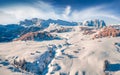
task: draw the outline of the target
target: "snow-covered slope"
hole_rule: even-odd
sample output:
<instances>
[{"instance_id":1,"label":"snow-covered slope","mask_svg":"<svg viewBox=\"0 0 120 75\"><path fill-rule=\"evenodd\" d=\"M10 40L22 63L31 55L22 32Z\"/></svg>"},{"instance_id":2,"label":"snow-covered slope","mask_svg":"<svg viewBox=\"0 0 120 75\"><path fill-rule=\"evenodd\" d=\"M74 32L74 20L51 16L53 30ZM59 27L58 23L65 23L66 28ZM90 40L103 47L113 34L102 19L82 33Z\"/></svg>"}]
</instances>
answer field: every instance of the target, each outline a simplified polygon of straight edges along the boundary
<instances>
[{"instance_id":1,"label":"snow-covered slope","mask_svg":"<svg viewBox=\"0 0 120 75\"><path fill-rule=\"evenodd\" d=\"M63 39L58 40L53 40L37 42L33 41L17 41L6 43L0 43L0 75L16 75L20 74L20 75L24 74L33 75L120 75L120 37L107 37L95 39L93 40L91 39L93 35L83 35L84 31L82 31L80 26L73 26L74 31L59 33L53 33L51 34L55 34L61 38ZM16 65L12 65L13 62L11 61L15 60L19 62L21 61L18 61L23 59L27 60L26 61L26 63L24 65L25 69L23 70L22 68L15 64ZM18 69L17 69L13 66L18 66ZM106 61L110 62L106 64L105 61Z\"/></svg>"}]
</instances>

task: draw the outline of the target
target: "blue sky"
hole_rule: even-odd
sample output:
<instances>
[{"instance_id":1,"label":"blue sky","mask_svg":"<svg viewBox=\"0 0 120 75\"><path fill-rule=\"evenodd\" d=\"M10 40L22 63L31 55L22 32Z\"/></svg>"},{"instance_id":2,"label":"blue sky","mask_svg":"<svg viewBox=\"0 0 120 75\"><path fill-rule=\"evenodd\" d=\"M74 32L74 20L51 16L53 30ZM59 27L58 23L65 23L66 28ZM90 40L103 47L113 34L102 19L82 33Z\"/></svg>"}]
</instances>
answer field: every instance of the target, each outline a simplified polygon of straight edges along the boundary
<instances>
[{"instance_id":1,"label":"blue sky","mask_svg":"<svg viewBox=\"0 0 120 75\"><path fill-rule=\"evenodd\" d=\"M20 21L21 20L28 18L28 19L31 18L37 17L43 19L50 19L48 18L56 19L60 19L70 21L82 21L92 19L101 19L105 20L108 24L120 24L120 7L119 9L120 4L120 0L0 0L0 24L16 23Z\"/></svg>"}]
</instances>

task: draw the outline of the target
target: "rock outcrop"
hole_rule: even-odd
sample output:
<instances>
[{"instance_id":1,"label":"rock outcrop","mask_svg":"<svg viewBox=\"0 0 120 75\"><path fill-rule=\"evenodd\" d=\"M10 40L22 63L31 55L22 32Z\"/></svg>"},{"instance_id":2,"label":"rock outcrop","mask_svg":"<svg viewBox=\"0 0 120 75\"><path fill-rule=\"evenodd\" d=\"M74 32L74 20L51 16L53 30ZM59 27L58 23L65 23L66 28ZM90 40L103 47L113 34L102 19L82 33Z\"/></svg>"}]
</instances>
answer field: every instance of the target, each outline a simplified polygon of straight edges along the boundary
<instances>
[{"instance_id":1,"label":"rock outcrop","mask_svg":"<svg viewBox=\"0 0 120 75\"><path fill-rule=\"evenodd\" d=\"M20 40L22 41L33 40L38 41L49 40L56 39L58 38L54 35L52 35L48 32L31 32L23 35L19 38L14 41L16 41Z\"/></svg>"},{"instance_id":2,"label":"rock outcrop","mask_svg":"<svg viewBox=\"0 0 120 75\"><path fill-rule=\"evenodd\" d=\"M86 26L91 26L97 28L102 28L106 26L106 22L105 24L104 20L94 19L96 20L88 20L83 22L83 25Z\"/></svg>"},{"instance_id":3,"label":"rock outcrop","mask_svg":"<svg viewBox=\"0 0 120 75\"><path fill-rule=\"evenodd\" d=\"M111 26L107 27L101 29L97 31L95 35L94 35L92 39L105 37L112 37L110 36L115 37L116 37L120 35L120 30L118 30L114 28Z\"/></svg>"}]
</instances>

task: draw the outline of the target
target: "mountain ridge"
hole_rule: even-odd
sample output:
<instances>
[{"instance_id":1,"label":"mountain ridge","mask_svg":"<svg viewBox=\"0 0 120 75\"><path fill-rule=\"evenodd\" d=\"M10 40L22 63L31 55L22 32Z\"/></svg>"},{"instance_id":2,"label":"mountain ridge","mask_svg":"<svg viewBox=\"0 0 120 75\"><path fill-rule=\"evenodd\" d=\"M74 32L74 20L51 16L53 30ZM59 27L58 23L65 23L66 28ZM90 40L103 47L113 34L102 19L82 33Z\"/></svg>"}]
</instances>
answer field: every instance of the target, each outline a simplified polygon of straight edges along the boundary
<instances>
[{"instance_id":1,"label":"mountain ridge","mask_svg":"<svg viewBox=\"0 0 120 75\"><path fill-rule=\"evenodd\" d=\"M59 25L62 26L79 26L77 25L82 26L88 26L93 27L98 29L106 26L105 22L103 21L105 20L101 20L97 19L93 21L94 20L87 21L83 23L81 21L79 25L79 22L72 22L61 20L60 19L56 20L51 19L45 20L37 18L33 18L31 19L26 19L22 21L21 21L17 24L16 24L0 25L0 30L1 28L0 34L1 32L0 38L0 42L8 42L14 40L16 38L18 38L27 33L41 31L49 27L50 24L57 24L59 27ZM71 30L70 28L66 29L63 27L59 29L55 29L51 31L62 32L71 31Z\"/></svg>"}]
</instances>

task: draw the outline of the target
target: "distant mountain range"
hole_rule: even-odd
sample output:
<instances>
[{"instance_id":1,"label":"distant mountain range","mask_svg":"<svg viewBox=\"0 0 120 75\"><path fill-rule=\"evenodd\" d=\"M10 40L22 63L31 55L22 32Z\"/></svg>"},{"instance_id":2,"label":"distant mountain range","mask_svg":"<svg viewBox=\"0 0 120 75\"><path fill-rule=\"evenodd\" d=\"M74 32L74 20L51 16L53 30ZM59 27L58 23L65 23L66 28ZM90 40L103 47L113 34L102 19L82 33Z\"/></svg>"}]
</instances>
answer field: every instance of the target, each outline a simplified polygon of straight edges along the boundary
<instances>
[{"instance_id":1,"label":"distant mountain range","mask_svg":"<svg viewBox=\"0 0 120 75\"><path fill-rule=\"evenodd\" d=\"M104 21L105 20L94 19L96 20L88 20L83 22L83 25L86 26L92 26L96 28L102 28L107 25L106 24Z\"/></svg>"},{"instance_id":2,"label":"distant mountain range","mask_svg":"<svg viewBox=\"0 0 120 75\"><path fill-rule=\"evenodd\" d=\"M25 21L20 21L19 25L26 26L39 26L44 28L49 26L50 23L54 23L59 25L70 26L76 26L77 24L77 22L70 22L62 20L57 19L59 20L54 20L50 19L46 20L35 18L29 20L27 19L23 20Z\"/></svg>"},{"instance_id":3,"label":"distant mountain range","mask_svg":"<svg viewBox=\"0 0 120 75\"><path fill-rule=\"evenodd\" d=\"M21 36L27 33L32 32L41 31L46 28L52 23L57 24L63 26L74 26L78 25L78 22L70 22L62 20L57 19L59 20L53 20L51 19L45 20L37 18L32 18L34 19L26 19L23 21L21 21L17 24L12 24L4 25L0 25L0 42L5 42L12 41L12 40ZM91 21L93 20L89 21L87 21L83 23L81 23L81 25L86 26L101 27L102 25L102 27L106 25L104 21L102 20Z\"/></svg>"}]
</instances>

